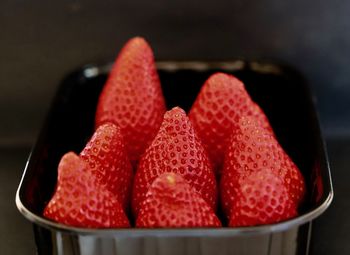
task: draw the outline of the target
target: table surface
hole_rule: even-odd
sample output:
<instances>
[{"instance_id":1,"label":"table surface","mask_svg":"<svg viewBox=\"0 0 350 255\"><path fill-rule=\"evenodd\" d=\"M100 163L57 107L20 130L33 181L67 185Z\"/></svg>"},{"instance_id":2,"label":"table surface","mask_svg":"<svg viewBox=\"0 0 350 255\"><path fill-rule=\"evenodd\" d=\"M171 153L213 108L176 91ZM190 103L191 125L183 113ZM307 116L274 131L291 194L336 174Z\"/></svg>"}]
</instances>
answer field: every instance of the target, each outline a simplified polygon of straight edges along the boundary
<instances>
[{"instance_id":1,"label":"table surface","mask_svg":"<svg viewBox=\"0 0 350 255\"><path fill-rule=\"evenodd\" d=\"M350 221L348 218L350 211L350 199L347 199L347 195L350 194L350 185L348 185L348 179L350 174L348 168L350 164L350 139L339 139L327 141L335 191L335 198L330 208L314 222L311 247L311 254L346 254L350 249L349 235ZM0 149L0 185L1 189L0 196L0 240L1 254L35 254L35 244L31 224L25 220L17 210L15 204L15 193L21 177L30 149L26 148L14 148L10 149Z\"/></svg>"}]
</instances>

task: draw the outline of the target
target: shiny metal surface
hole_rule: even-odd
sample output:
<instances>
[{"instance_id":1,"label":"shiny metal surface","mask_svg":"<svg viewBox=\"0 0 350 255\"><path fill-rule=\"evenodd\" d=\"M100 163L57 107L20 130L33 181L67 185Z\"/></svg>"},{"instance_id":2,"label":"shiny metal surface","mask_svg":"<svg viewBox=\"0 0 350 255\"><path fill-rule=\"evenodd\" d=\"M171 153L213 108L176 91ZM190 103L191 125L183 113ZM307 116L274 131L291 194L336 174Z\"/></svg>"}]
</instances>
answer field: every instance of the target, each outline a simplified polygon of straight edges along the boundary
<instances>
[{"instance_id":1,"label":"shiny metal surface","mask_svg":"<svg viewBox=\"0 0 350 255\"><path fill-rule=\"evenodd\" d=\"M185 237L174 237L164 236L152 237L138 236L126 238L120 238L111 236L107 237L103 237L98 235L82 235L65 232L51 232L52 244L52 254L63 255L84 255L105 254L136 255L140 254L145 255L161 254L168 255L175 255L179 254L190 255L203 254L201 255L232 254L238 254L289 255L296 254L298 245L298 226L286 231L267 234L257 234L246 236L229 236L223 237L219 236ZM303 254L307 253L306 249Z\"/></svg>"}]
</instances>

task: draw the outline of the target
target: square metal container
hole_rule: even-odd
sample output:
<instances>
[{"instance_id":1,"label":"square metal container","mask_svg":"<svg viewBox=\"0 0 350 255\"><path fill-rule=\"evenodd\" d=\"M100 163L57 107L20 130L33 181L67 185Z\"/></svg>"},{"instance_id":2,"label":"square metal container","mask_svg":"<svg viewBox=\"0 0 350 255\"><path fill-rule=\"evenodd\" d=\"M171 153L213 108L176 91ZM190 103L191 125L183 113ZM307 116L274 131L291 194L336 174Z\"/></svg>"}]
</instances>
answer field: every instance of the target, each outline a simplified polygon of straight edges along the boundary
<instances>
[{"instance_id":1,"label":"square metal container","mask_svg":"<svg viewBox=\"0 0 350 255\"><path fill-rule=\"evenodd\" d=\"M203 83L212 73L220 71L234 74L244 82L248 91L252 97L262 108L268 117L279 141L303 173L307 186L307 197L298 217L281 223L254 227L234 228L227 227L210 229L203 228L185 229L89 229L70 227L42 218L43 209L52 196L56 184L58 162L63 154L69 151L80 152L93 133L94 117L97 100L111 65L89 65L69 75L62 83L57 93L40 136L28 160L16 196L16 203L19 210L33 225L38 254L54 254L61 255L82 254L86 255L99 254L103 255L138 254L160 255L183 254L201 254L205 255L220 254L262 254L266 255L283 254L308 254L313 220L326 210L333 198L333 191L327 156L311 94L302 76L292 68L274 63L245 61L238 60L227 62L158 62L157 65L168 109L177 105L188 111Z\"/></svg>"}]
</instances>

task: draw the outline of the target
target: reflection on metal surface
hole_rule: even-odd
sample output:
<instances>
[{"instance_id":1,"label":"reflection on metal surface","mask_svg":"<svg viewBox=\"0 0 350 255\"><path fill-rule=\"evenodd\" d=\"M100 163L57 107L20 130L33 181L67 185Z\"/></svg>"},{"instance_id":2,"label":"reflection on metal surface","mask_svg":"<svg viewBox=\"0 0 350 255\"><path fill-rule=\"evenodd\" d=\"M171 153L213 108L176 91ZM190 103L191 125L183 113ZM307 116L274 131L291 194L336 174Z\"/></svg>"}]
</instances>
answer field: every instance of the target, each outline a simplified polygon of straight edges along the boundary
<instances>
[{"instance_id":1,"label":"reflection on metal surface","mask_svg":"<svg viewBox=\"0 0 350 255\"><path fill-rule=\"evenodd\" d=\"M236 61L211 62L191 61L158 61L157 64L157 68L162 70L171 71L188 70L201 71L205 71L211 69L216 70L214 69L225 71L235 71L243 69L245 66L245 62L243 61L238 60Z\"/></svg>"},{"instance_id":2,"label":"reflection on metal surface","mask_svg":"<svg viewBox=\"0 0 350 255\"><path fill-rule=\"evenodd\" d=\"M96 67L88 67L90 68L86 68L84 71L84 76L87 78L91 78L95 77L99 75L99 69Z\"/></svg>"},{"instance_id":3,"label":"reflection on metal surface","mask_svg":"<svg viewBox=\"0 0 350 255\"><path fill-rule=\"evenodd\" d=\"M269 64L257 62L251 62L250 64L250 68L254 71L262 73L279 74L281 73L281 69L276 65Z\"/></svg>"},{"instance_id":4,"label":"reflection on metal surface","mask_svg":"<svg viewBox=\"0 0 350 255\"><path fill-rule=\"evenodd\" d=\"M189 255L195 255L199 254L204 255L257 254L272 255L293 255L297 253L297 240L299 228L296 227L287 231L273 233L266 235L257 234L247 237L243 236L231 237L194 237L186 238L182 237L172 238L164 236L158 237L152 237L116 238L112 236L106 238L102 237L87 235L76 235L68 233L58 232L52 236L53 242L51 254L64 255L93 255L98 254L121 255L157 254L168 255L178 254Z\"/></svg>"}]
</instances>

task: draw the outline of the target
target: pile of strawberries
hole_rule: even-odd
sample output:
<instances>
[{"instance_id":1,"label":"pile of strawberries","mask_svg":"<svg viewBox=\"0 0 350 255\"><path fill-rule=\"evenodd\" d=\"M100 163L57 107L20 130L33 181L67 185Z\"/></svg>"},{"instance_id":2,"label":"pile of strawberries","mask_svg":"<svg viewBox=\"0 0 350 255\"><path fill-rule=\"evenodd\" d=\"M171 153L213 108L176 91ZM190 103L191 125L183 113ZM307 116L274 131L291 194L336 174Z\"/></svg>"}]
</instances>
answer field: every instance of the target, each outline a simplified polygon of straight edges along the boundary
<instances>
[{"instance_id":1,"label":"pile of strawberries","mask_svg":"<svg viewBox=\"0 0 350 255\"><path fill-rule=\"evenodd\" d=\"M126 44L117 58L99 99L95 120L95 133L79 155L69 152L62 157L58 167L58 178L55 193L44 210L43 215L52 220L72 226L92 228L122 228L132 226L145 228L164 227L221 227L222 223L216 213L223 211L222 221L233 227L276 223L297 216L299 207L303 201L305 190L304 179L297 167L279 144L265 115L259 106L252 101L242 82L233 76L223 73L216 73L209 77L203 86L188 115L179 106L167 111L151 48L143 38L133 38Z\"/></svg>"}]
</instances>

